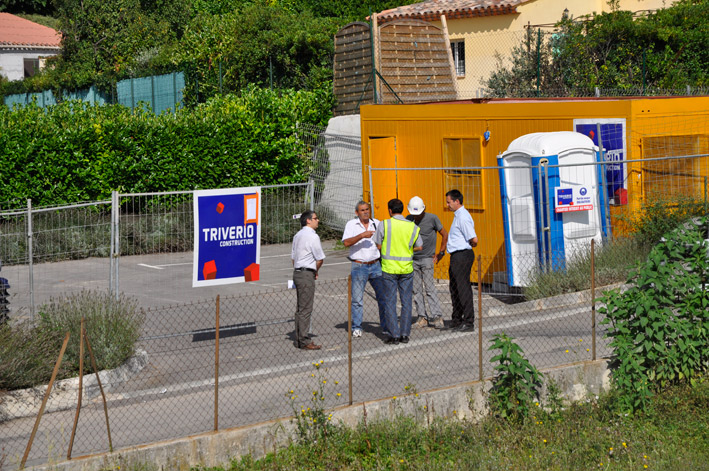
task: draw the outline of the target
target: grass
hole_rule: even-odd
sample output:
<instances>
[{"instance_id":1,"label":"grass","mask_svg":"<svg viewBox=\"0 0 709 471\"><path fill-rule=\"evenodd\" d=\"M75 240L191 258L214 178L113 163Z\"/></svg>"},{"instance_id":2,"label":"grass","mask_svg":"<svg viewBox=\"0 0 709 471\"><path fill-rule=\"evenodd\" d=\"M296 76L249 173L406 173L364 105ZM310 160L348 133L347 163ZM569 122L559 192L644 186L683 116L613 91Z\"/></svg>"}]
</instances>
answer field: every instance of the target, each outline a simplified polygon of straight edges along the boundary
<instances>
[{"instance_id":1,"label":"grass","mask_svg":"<svg viewBox=\"0 0 709 471\"><path fill-rule=\"evenodd\" d=\"M327 436L308 442L294 443L257 461L248 456L233 462L226 468L207 468L214 471L318 469L337 470L381 469L386 470L511 470L632 470L639 469L668 470L709 470L709 380L692 386L678 386L657 395L646 413L630 416L616 413L612 394L592 399L555 412L546 411L538 407L526 421L517 425L491 417L478 424L447 418L433 420L429 425L408 417L400 417L392 422L361 423L357 428L333 427Z\"/></svg>"},{"instance_id":2,"label":"grass","mask_svg":"<svg viewBox=\"0 0 709 471\"><path fill-rule=\"evenodd\" d=\"M670 198L656 194L650 194L643 200L640 210L619 217L620 225L631 229L627 237L620 237L607 241L604 246L598 248L595 259L596 285L601 286L626 281L632 269L640 262L644 261L654 245L660 242L661 238L690 219L704 215L707 211L707 201L692 195L674 195ZM541 270L533 274L531 284L523 290L527 299L537 299L584 290L590 288L590 247L587 252L566 264L566 270L546 273Z\"/></svg>"},{"instance_id":3,"label":"grass","mask_svg":"<svg viewBox=\"0 0 709 471\"><path fill-rule=\"evenodd\" d=\"M595 260L596 286L604 286L615 283L626 281L632 269L645 259L651 246L640 244L633 238L619 238L595 250ZM530 285L524 289L524 294L527 299L539 299L557 295L591 289L591 255L589 251L579 256L569 263L564 271L548 272L539 271L534 273Z\"/></svg>"}]
</instances>

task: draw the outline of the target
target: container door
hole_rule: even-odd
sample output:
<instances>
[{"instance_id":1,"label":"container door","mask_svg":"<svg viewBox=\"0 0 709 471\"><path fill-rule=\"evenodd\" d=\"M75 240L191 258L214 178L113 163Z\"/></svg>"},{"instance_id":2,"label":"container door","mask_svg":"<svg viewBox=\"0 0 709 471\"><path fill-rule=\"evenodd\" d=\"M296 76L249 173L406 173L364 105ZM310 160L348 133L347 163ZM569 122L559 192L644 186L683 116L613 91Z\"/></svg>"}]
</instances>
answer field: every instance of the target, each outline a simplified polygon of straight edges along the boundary
<instances>
[{"instance_id":1,"label":"container door","mask_svg":"<svg viewBox=\"0 0 709 471\"><path fill-rule=\"evenodd\" d=\"M389 217L387 204L390 199L398 198L397 174L395 169L397 165L396 144L396 137L384 137L382 138L370 138L368 143L369 151L369 160L371 169L370 187L370 191L372 207L372 216L378 219L385 219ZM384 168L388 170L375 170L373 169Z\"/></svg>"}]
</instances>

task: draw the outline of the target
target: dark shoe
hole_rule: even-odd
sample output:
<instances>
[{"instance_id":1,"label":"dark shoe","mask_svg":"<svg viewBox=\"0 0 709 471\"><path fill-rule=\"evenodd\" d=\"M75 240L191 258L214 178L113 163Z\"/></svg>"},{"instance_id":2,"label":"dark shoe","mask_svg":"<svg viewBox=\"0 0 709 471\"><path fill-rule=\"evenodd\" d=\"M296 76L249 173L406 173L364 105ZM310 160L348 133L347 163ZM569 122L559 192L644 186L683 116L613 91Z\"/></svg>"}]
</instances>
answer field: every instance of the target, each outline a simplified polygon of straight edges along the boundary
<instances>
[{"instance_id":1,"label":"dark shoe","mask_svg":"<svg viewBox=\"0 0 709 471\"><path fill-rule=\"evenodd\" d=\"M449 327L452 329L456 329L460 327L462 324L462 322L463 321L454 319L451 323Z\"/></svg>"},{"instance_id":2,"label":"dark shoe","mask_svg":"<svg viewBox=\"0 0 709 471\"><path fill-rule=\"evenodd\" d=\"M399 343L399 339L394 337L389 337L383 342L386 344L390 344L395 345Z\"/></svg>"},{"instance_id":3,"label":"dark shoe","mask_svg":"<svg viewBox=\"0 0 709 471\"><path fill-rule=\"evenodd\" d=\"M409 336L401 336L399 339L400 342L403 343L408 343L409 341Z\"/></svg>"},{"instance_id":4,"label":"dark shoe","mask_svg":"<svg viewBox=\"0 0 709 471\"><path fill-rule=\"evenodd\" d=\"M300 349L309 350L319 350L321 349L321 345L317 345L313 343L309 343L309 344L300 347Z\"/></svg>"},{"instance_id":5,"label":"dark shoe","mask_svg":"<svg viewBox=\"0 0 709 471\"><path fill-rule=\"evenodd\" d=\"M465 323L461 323L457 328L454 329L458 332L463 332L474 331L474 325L469 324Z\"/></svg>"}]
</instances>

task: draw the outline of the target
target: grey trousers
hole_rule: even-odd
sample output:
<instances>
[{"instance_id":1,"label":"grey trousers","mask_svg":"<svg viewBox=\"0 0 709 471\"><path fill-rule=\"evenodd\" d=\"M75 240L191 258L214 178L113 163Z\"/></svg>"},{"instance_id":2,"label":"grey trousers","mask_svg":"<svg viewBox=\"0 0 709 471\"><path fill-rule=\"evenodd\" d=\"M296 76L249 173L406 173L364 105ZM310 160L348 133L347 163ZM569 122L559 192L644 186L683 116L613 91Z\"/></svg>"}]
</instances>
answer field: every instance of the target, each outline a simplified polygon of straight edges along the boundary
<instances>
[{"instance_id":1,"label":"grey trousers","mask_svg":"<svg viewBox=\"0 0 709 471\"><path fill-rule=\"evenodd\" d=\"M442 312L440 303L438 299L434 278L434 267L433 258L413 259L413 271L414 275L413 286L413 302L417 313L419 317L424 317L430 320L442 316ZM430 316L426 314L426 308L425 301L427 301L430 312Z\"/></svg>"},{"instance_id":2,"label":"grey trousers","mask_svg":"<svg viewBox=\"0 0 709 471\"><path fill-rule=\"evenodd\" d=\"M300 348L312 343L309 334L315 291L315 273L310 271L294 271L293 278L297 294L297 309L295 315L295 326L296 346Z\"/></svg>"}]
</instances>

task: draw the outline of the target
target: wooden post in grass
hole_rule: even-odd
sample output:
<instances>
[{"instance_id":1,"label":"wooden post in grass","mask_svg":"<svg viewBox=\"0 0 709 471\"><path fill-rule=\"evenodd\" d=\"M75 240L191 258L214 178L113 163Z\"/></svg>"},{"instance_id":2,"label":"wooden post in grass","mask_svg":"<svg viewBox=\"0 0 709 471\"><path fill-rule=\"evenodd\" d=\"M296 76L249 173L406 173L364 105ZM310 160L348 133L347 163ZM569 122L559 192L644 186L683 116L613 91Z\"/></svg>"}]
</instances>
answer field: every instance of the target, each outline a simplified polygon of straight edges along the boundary
<instances>
[{"instance_id":1,"label":"wooden post in grass","mask_svg":"<svg viewBox=\"0 0 709 471\"><path fill-rule=\"evenodd\" d=\"M33 441L35 436L43 413L60 366L71 334L67 332L57 360L49 383L37 416L33 429L20 465L20 469L24 469L27 460L32 446Z\"/></svg>"},{"instance_id":2,"label":"wooden post in grass","mask_svg":"<svg viewBox=\"0 0 709 471\"><path fill-rule=\"evenodd\" d=\"M108 416L107 407L107 403L105 395L100 378L99 372L88 337L84 331L85 340L91 363L93 369L95 373L100 392L102 397L105 417L106 421L108 439L109 443L109 451L113 453L112 440L110 430L109 420Z\"/></svg>"},{"instance_id":3,"label":"wooden post in grass","mask_svg":"<svg viewBox=\"0 0 709 471\"><path fill-rule=\"evenodd\" d=\"M482 345L483 341L482 336L483 327L482 304L482 255L478 255L478 352L479 374L479 380L483 381L483 349Z\"/></svg>"},{"instance_id":4,"label":"wooden post in grass","mask_svg":"<svg viewBox=\"0 0 709 471\"><path fill-rule=\"evenodd\" d=\"M352 280L352 276L350 274L348 277L348 397L349 405L353 405L352 382L352 310L351 306L352 292L352 288L351 284Z\"/></svg>"},{"instance_id":5,"label":"wooden post in grass","mask_svg":"<svg viewBox=\"0 0 709 471\"><path fill-rule=\"evenodd\" d=\"M68 448L67 453L67 460L70 460L77 427L82 403L83 389L83 367L85 323L85 319L82 317L80 325L80 339L79 362L79 378L78 393L77 406Z\"/></svg>"},{"instance_id":6,"label":"wooden post in grass","mask_svg":"<svg viewBox=\"0 0 709 471\"><path fill-rule=\"evenodd\" d=\"M592 319L591 318L592 326L592 360L596 360L596 317L595 294L595 239L591 239L591 289L592 305L591 309Z\"/></svg>"},{"instance_id":7,"label":"wooden post in grass","mask_svg":"<svg viewBox=\"0 0 709 471\"><path fill-rule=\"evenodd\" d=\"M219 353L220 347L219 343L220 335L220 296L217 294L216 301L216 315L215 348L215 371L214 404L214 431L218 431L218 413L219 379Z\"/></svg>"}]
</instances>

